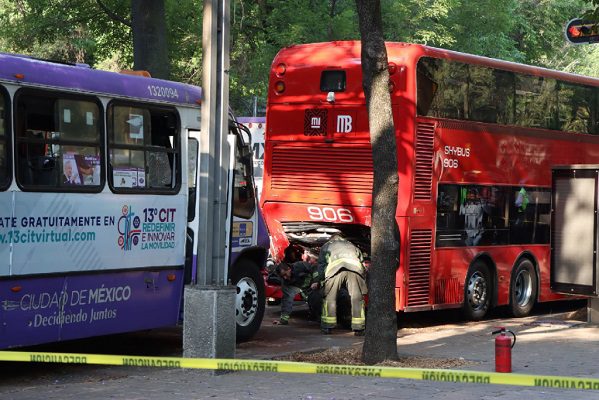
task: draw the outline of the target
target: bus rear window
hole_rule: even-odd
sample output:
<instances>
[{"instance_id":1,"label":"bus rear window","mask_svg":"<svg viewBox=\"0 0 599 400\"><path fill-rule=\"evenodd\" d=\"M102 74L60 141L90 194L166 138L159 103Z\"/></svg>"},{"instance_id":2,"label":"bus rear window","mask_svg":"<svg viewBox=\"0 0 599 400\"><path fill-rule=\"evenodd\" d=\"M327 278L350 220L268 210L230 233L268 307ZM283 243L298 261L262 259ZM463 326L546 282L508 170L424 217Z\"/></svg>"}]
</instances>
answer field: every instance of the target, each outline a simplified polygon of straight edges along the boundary
<instances>
[{"instance_id":1,"label":"bus rear window","mask_svg":"<svg viewBox=\"0 0 599 400\"><path fill-rule=\"evenodd\" d=\"M346 85L346 72L338 70L329 70L327 71L323 71L321 75L320 88L321 92L340 92L345 91Z\"/></svg>"}]
</instances>

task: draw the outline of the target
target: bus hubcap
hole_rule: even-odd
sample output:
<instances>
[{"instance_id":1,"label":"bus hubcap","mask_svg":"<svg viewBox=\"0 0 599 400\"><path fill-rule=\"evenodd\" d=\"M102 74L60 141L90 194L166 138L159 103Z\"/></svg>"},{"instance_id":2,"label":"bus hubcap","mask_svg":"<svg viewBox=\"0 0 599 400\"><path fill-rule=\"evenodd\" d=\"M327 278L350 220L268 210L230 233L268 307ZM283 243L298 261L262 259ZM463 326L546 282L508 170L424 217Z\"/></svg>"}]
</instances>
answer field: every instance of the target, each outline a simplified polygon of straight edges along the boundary
<instances>
[{"instance_id":1,"label":"bus hubcap","mask_svg":"<svg viewBox=\"0 0 599 400\"><path fill-rule=\"evenodd\" d=\"M236 321L239 326L248 326L252 321L257 311L258 305L258 291L255 282L251 279L246 277L241 279L237 284L236 307Z\"/></svg>"},{"instance_id":2,"label":"bus hubcap","mask_svg":"<svg viewBox=\"0 0 599 400\"><path fill-rule=\"evenodd\" d=\"M520 270L515 279L515 288L514 286L516 303L520 306L524 306L530 301L532 292L532 279L528 270Z\"/></svg>"},{"instance_id":3,"label":"bus hubcap","mask_svg":"<svg viewBox=\"0 0 599 400\"><path fill-rule=\"evenodd\" d=\"M468 284L468 300L471 305L473 309L477 310L485 307L487 298L487 284L485 279L483 275L479 272L475 272L470 278Z\"/></svg>"}]
</instances>

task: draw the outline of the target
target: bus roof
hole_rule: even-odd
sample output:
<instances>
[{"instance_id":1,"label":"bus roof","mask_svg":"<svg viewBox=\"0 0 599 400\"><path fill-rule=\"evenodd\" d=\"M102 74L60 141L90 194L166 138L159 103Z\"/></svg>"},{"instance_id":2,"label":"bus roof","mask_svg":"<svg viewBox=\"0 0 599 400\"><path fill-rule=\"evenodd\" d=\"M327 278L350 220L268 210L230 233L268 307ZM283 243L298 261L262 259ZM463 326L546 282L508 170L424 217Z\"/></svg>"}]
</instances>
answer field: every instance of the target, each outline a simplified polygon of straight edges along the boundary
<instances>
[{"instance_id":1,"label":"bus roof","mask_svg":"<svg viewBox=\"0 0 599 400\"><path fill-rule=\"evenodd\" d=\"M164 80L92 69L83 64L73 65L41 60L26 56L0 53L0 81L12 82L17 84L43 86L100 94L112 95L121 97L150 100L171 103L193 105L197 107L202 97L201 88L191 85Z\"/></svg>"},{"instance_id":2,"label":"bus roof","mask_svg":"<svg viewBox=\"0 0 599 400\"><path fill-rule=\"evenodd\" d=\"M426 56L442 58L527 74L547 77L595 86L599 86L599 79L572 73L563 72L535 66L485 57L417 44L413 44L401 42L385 42L389 61L401 65L411 60L415 61L422 56ZM361 65L361 41L333 41L328 42L294 45L281 49L273 61L272 69L275 69L280 62L299 64L303 68L311 67L328 68L343 68L352 65Z\"/></svg>"}]
</instances>

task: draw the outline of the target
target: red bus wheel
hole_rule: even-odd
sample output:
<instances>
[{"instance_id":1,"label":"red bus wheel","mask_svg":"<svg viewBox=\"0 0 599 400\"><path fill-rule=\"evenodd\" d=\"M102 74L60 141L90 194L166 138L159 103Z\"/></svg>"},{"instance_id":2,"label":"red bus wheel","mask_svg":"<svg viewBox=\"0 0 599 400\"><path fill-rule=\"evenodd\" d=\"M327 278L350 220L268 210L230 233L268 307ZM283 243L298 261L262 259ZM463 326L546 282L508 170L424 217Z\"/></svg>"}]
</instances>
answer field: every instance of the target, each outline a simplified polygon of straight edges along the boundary
<instances>
[{"instance_id":1,"label":"red bus wheel","mask_svg":"<svg viewBox=\"0 0 599 400\"><path fill-rule=\"evenodd\" d=\"M490 302L492 290L489 268L484 262L477 260L471 266L468 272L465 284L464 292L464 298L463 311L466 318L475 321L481 320L486 314L490 306Z\"/></svg>"},{"instance_id":2,"label":"red bus wheel","mask_svg":"<svg viewBox=\"0 0 599 400\"><path fill-rule=\"evenodd\" d=\"M537 281L535 269L531 261L527 259L522 259L512 273L510 285L510 311L514 317L523 317L528 315L532 309L536 300L538 282Z\"/></svg>"}]
</instances>

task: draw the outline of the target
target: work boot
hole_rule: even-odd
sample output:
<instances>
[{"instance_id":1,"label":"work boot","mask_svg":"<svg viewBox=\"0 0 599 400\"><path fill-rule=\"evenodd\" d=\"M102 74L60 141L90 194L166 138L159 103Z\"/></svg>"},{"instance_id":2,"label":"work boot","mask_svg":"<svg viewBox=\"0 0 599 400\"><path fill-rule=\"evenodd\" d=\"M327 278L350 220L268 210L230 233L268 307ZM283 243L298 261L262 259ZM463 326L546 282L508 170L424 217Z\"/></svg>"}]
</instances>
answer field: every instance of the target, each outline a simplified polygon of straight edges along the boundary
<instances>
[{"instance_id":1,"label":"work boot","mask_svg":"<svg viewBox=\"0 0 599 400\"><path fill-rule=\"evenodd\" d=\"M354 332L354 336L363 336L365 335L365 331L363 330L355 330Z\"/></svg>"},{"instance_id":2,"label":"work boot","mask_svg":"<svg viewBox=\"0 0 599 400\"><path fill-rule=\"evenodd\" d=\"M328 335L332 333L332 329L330 328L321 328L321 333L325 335Z\"/></svg>"}]
</instances>

